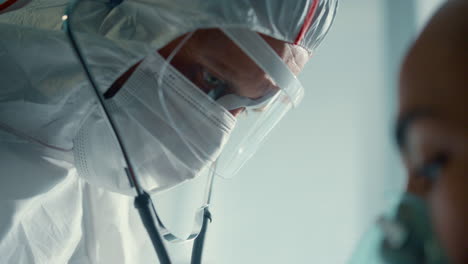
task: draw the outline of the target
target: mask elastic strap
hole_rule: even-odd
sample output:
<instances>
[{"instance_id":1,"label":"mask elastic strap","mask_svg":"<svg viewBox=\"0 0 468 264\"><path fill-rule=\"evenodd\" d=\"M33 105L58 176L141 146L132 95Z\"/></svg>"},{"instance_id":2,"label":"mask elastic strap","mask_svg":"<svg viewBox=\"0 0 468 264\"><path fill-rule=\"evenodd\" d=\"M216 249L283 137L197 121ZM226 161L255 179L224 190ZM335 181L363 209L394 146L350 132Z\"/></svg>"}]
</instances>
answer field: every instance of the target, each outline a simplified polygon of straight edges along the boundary
<instances>
[{"instance_id":1,"label":"mask elastic strap","mask_svg":"<svg viewBox=\"0 0 468 264\"><path fill-rule=\"evenodd\" d=\"M224 96L223 96L217 100L218 103L228 110L232 110L244 107L245 108L261 108L261 106L265 104L273 98L278 92L279 91L270 91L263 96L257 99L253 99L235 94L228 94Z\"/></svg>"}]
</instances>

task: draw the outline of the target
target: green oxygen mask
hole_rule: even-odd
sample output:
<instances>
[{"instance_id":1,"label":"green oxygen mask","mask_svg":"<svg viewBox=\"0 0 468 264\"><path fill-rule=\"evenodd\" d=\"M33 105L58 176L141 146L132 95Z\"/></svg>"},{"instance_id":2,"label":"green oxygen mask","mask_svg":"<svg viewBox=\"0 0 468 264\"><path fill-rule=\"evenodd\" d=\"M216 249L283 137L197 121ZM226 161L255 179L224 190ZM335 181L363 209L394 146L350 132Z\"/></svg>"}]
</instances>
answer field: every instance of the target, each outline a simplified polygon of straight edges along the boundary
<instances>
[{"instance_id":1,"label":"green oxygen mask","mask_svg":"<svg viewBox=\"0 0 468 264\"><path fill-rule=\"evenodd\" d=\"M446 256L434 231L431 221L428 208L425 202L420 198L410 194L406 194L393 212L379 217L374 226L365 234L353 256L350 262L352 264L449 264L451 263Z\"/></svg>"}]
</instances>

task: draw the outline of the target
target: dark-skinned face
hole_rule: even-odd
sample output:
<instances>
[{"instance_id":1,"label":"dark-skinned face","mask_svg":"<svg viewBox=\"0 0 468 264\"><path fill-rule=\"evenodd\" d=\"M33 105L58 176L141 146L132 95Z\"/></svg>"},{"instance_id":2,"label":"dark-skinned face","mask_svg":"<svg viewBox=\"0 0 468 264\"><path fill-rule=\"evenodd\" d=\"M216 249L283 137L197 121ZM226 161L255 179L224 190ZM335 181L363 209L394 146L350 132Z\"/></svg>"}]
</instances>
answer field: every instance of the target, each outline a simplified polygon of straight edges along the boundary
<instances>
[{"instance_id":1,"label":"dark-skinned face","mask_svg":"<svg viewBox=\"0 0 468 264\"><path fill-rule=\"evenodd\" d=\"M468 1L450 1L433 18L410 51L404 63L400 78L399 132L398 137L403 157L409 176L408 191L423 197L430 206L432 218L436 231L446 251L456 264L468 264L468 25L466 18L468 14Z\"/></svg>"}]
</instances>

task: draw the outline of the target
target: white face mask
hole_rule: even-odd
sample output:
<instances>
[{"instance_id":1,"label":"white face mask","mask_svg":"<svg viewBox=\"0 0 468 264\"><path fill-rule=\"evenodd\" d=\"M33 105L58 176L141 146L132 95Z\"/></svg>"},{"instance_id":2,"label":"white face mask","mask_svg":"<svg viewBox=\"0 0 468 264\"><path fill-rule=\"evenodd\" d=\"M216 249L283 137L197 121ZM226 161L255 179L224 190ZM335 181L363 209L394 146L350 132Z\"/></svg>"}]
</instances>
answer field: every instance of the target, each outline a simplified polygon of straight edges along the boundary
<instances>
[{"instance_id":1,"label":"white face mask","mask_svg":"<svg viewBox=\"0 0 468 264\"><path fill-rule=\"evenodd\" d=\"M203 169L216 160L234 127L236 120L226 109L214 101L155 52L146 57L115 96L106 100L110 113L114 117L117 129L130 158L139 182L143 189L151 193L167 189L194 177ZM106 189L131 195L135 194L124 170L126 166L112 130L100 106L97 106L87 118L74 141L74 155L78 174L88 181ZM165 103L165 109L161 103Z\"/></svg>"}]
</instances>

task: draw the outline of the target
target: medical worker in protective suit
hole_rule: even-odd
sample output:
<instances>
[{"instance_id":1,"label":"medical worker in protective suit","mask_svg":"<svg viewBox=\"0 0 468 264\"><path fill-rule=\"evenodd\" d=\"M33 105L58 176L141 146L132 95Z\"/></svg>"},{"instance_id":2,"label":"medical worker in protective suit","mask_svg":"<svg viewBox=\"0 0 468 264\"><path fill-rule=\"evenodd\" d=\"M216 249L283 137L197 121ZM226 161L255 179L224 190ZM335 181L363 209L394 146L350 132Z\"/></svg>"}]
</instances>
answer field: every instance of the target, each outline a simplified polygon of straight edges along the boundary
<instances>
[{"instance_id":1,"label":"medical worker in protective suit","mask_svg":"<svg viewBox=\"0 0 468 264\"><path fill-rule=\"evenodd\" d=\"M165 238L162 247L169 240L185 240L172 232L164 221L157 217L158 200L152 196L171 192L181 186L194 182L203 175L208 175L204 190L208 190L214 175L230 177L252 156L259 143L288 110L299 103L304 91L296 77L330 27L336 10L336 0L259 1L181 0L126 1L86 0L69 3L62 1L33 1L26 5L19 0L0 3L0 80L0 249L1 263L141 263L170 262L154 242L154 237ZM139 204L133 197L151 196L156 207L151 213L157 234L148 229L147 219L134 206ZM201 228L199 211L195 212L194 229L188 237L194 238ZM179 211L180 202L171 211ZM199 209L207 206L206 198Z\"/></svg>"}]
</instances>

